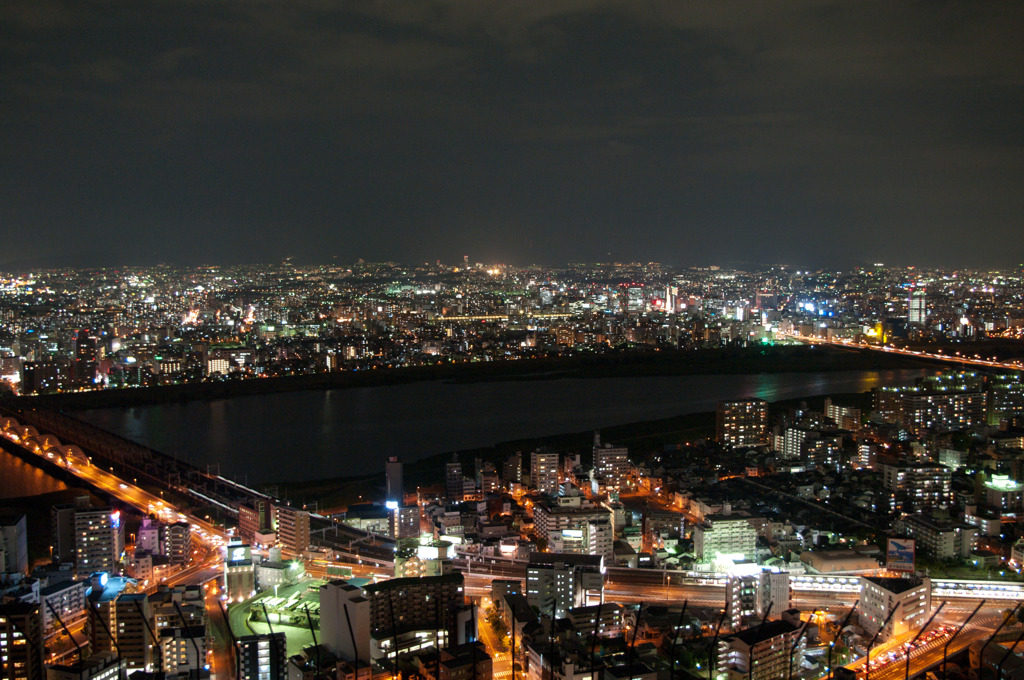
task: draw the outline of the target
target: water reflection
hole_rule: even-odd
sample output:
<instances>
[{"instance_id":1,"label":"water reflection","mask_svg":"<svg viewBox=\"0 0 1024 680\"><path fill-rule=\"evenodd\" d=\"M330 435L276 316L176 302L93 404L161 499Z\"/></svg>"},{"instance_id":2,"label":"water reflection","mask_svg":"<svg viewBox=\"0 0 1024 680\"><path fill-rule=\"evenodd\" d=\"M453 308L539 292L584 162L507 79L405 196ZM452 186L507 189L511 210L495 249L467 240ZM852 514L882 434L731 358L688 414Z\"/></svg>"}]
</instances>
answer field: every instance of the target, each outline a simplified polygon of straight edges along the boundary
<instances>
[{"instance_id":1,"label":"water reflection","mask_svg":"<svg viewBox=\"0 0 1024 680\"><path fill-rule=\"evenodd\" d=\"M64 483L46 474L43 470L28 463L0 448L0 469L4 470L0 478L0 498L19 498L39 495L63 490L68 488Z\"/></svg>"},{"instance_id":2,"label":"water reflection","mask_svg":"<svg viewBox=\"0 0 1024 680\"><path fill-rule=\"evenodd\" d=\"M503 441L594 429L620 424L713 410L718 400L753 396L772 401L831 393L862 392L879 385L908 384L925 371L903 370L784 374L681 376L456 384L436 382L343 390L281 393L206 402L88 411L79 417L164 452L181 455L198 465L219 464L221 473L257 481L308 479L378 472L389 454L410 460L439 452L487 446Z\"/></svg>"}]
</instances>

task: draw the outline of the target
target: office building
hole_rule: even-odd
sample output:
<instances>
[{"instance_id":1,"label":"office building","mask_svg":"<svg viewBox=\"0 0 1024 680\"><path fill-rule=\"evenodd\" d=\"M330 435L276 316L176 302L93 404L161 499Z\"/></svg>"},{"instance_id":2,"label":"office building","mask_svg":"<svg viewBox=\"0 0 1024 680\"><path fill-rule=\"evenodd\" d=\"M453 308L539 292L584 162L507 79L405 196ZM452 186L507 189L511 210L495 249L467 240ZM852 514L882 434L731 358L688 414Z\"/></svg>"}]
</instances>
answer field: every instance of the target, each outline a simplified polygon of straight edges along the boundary
<instances>
[{"instance_id":1,"label":"office building","mask_svg":"<svg viewBox=\"0 0 1024 680\"><path fill-rule=\"evenodd\" d=\"M385 502L393 502L403 506L404 502L404 497L403 464L397 456L391 456L385 464L386 472Z\"/></svg>"},{"instance_id":2,"label":"office building","mask_svg":"<svg viewBox=\"0 0 1024 680\"><path fill-rule=\"evenodd\" d=\"M522 455L517 453L508 457L503 464L502 469L502 481L506 487L512 484L522 484Z\"/></svg>"},{"instance_id":3,"label":"office building","mask_svg":"<svg viewBox=\"0 0 1024 680\"><path fill-rule=\"evenodd\" d=\"M760 446L768 444L768 403L760 399L742 399L719 402L716 415L716 438L722 445L736 447Z\"/></svg>"},{"instance_id":4,"label":"office building","mask_svg":"<svg viewBox=\"0 0 1024 680\"><path fill-rule=\"evenodd\" d=\"M926 325L927 315L927 296L926 291L919 289L911 291L908 301L908 313L907 318L908 324L922 326Z\"/></svg>"},{"instance_id":5,"label":"office building","mask_svg":"<svg viewBox=\"0 0 1024 680\"><path fill-rule=\"evenodd\" d=\"M120 512L108 507L100 508L81 508L75 511L76 567L79 576L87 576L95 572L117 573L123 546L124 531L120 519Z\"/></svg>"},{"instance_id":6,"label":"office building","mask_svg":"<svg viewBox=\"0 0 1024 680\"><path fill-rule=\"evenodd\" d=\"M277 632L272 634L250 635L237 638L236 643L238 671L238 680L286 680L287 676L286 667L287 662L286 639L284 632Z\"/></svg>"},{"instance_id":7,"label":"office building","mask_svg":"<svg viewBox=\"0 0 1024 680\"><path fill-rule=\"evenodd\" d=\"M908 577L904 578L893 578L870 576L860 576L861 590L858 607L858 614L860 625L869 637L879 633L879 641L884 642L891 637L901 635L909 631L918 630L925 622L931 610L931 582L929 578ZM890 615L893 612L885 629L880 631L882 625Z\"/></svg>"},{"instance_id":8,"label":"office building","mask_svg":"<svg viewBox=\"0 0 1024 680\"><path fill-rule=\"evenodd\" d=\"M42 680L44 676L42 623L38 605L20 602L0 604L0 668L0 680Z\"/></svg>"},{"instance_id":9,"label":"office building","mask_svg":"<svg viewBox=\"0 0 1024 680\"><path fill-rule=\"evenodd\" d=\"M535 607L542 613L550 615L553 610L556 618L564 618L571 608L591 605L590 600L602 601L604 570L604 558L599 555L587 555L548 553L532 553L527 568L527 600L531 607Z\"/></svg>"},{"instance_id":10,"label":"office building","mask_svg":"<svg viewBox=\"0 0 1024 680\"><path fill-rule=\"evenodd\" d=\"M278 544L287 555L299 556L310 547L310 517L307 511L289 506L274 506Z\"/></svg>"},{"instance_id":11,"label":"office building","mask_svg":"<svg viewBox=\"0 0 1024 680\"><path fill-rule=\"evenodd\" d=\"M559 491L559 477L558 473L559 461L559 453L538 450L532 452L530 469L531 481L531 486L541 493L552 496L557 496Z\"/></svg>"}]
</instances>

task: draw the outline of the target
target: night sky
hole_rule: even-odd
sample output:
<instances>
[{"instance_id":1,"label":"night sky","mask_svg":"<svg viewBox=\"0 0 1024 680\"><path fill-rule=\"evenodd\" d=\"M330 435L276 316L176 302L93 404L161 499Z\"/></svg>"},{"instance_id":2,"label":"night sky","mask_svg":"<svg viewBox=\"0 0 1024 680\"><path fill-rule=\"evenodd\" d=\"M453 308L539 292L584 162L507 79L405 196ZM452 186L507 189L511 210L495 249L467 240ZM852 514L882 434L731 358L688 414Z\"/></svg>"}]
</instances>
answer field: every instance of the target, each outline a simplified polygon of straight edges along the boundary
<instances>
[{"instance_id":1,"label":"night sky","mask_svg":"<svg viewBox=\"0 0 1024 680\"><path fill-rule=\"evenodd\" d=\"M1011 266L1024 262L1024 2L863 1L581 0L204 0L2 0L0 21L0 268L178 263L337 262L368 260L535 263L652 260L681 265L753 261L808 266L849 266L863 262L968 267Z\"/></svg>"}]
</instances>

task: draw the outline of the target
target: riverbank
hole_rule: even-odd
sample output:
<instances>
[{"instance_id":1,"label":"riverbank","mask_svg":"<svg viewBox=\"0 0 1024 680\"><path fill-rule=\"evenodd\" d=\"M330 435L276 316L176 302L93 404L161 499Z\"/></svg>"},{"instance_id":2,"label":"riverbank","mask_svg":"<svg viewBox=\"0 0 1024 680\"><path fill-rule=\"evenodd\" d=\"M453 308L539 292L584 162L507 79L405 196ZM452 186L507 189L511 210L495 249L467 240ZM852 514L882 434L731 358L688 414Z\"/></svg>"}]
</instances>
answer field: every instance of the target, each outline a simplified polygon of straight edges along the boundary
<instances>
[{"instance_id":1,"label":"riverbank","mask_svg":"<svg viewBox=\"0 0 1024 680\"><path fill-rule=\"evenodd\" d=\"M25 397L21 398L47 407L65 411L156 405L308 390L347 389L386 386L438 380L456 383L515 381L545 381L569 378L588 379L619 377L756 374L761 373L795 373L916 368L932 368L936 362L918 358L841 348L789 345L699 350L620 351L575 357L483 362L325 373L307 375L95 391Z\"/></svg>"}]
</instances>

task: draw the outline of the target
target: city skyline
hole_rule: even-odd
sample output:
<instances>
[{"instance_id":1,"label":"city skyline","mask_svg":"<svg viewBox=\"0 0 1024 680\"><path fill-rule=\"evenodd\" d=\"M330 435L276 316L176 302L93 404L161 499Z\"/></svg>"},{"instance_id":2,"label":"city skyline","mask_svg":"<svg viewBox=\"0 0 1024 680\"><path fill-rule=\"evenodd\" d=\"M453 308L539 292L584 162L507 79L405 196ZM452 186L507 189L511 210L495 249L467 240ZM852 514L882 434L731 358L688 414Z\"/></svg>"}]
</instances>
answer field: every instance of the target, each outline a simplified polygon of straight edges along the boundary
<instances>
[{"instance_id":1,"label":"city skyline","mask_svg":"<svg viewBox=\"0 0 1024 680\"><path fill-rule=\"evenodd\" d=\"M1024 262L1019 232L1024 200L1017 187L1024 172L1021 129L1024 10L1016 4L951 2L936 8L897 3L792 2L773 8L734 4L561 2L340 4L170 3L143 8L18 1L6 5L0 77L10 98L0 112L0 220L7 238L0 268L263 262L293 256L296 261L456 261L464 254L484 262L657 261L677 265L736 260L830 267L879 262L925 266L1006 267Z\"/></svg>"}]
</instances>

